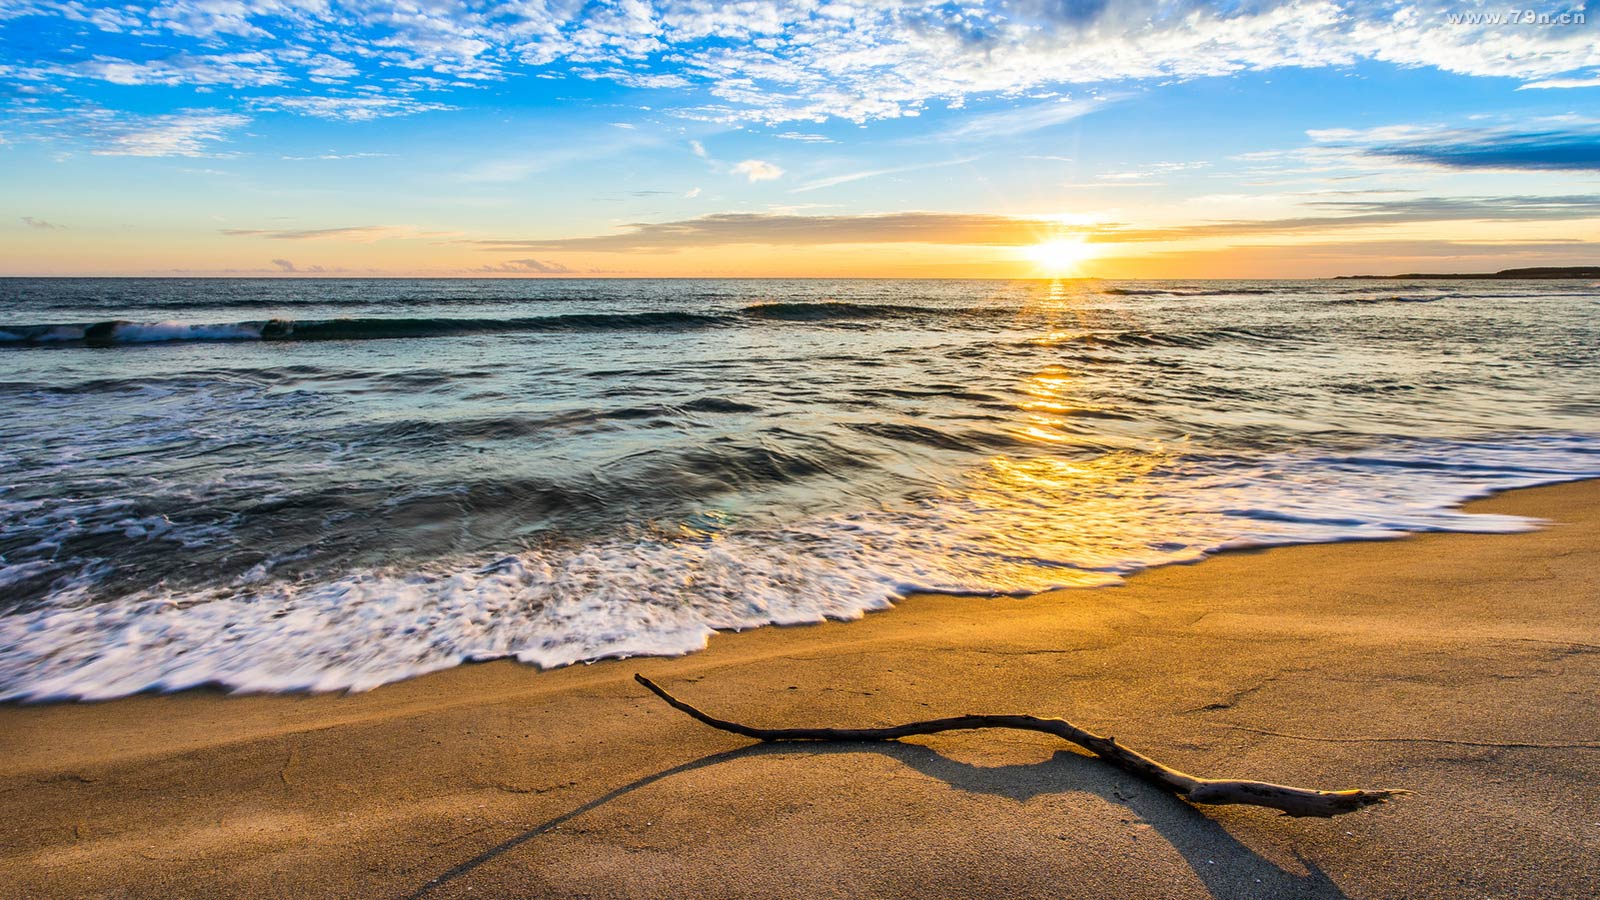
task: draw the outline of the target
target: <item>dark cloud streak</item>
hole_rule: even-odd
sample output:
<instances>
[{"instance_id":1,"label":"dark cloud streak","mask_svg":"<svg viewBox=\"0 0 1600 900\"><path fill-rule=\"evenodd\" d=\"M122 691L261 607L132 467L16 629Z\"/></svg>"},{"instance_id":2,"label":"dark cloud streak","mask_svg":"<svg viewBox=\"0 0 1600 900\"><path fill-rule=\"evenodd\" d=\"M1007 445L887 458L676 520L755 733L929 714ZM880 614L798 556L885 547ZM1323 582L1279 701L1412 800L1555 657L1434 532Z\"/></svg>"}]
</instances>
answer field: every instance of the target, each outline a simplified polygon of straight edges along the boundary
<instances>
[{"instance_id":1,"label":"dark cloud streak","mask_svg":"<svg viewBox=\"0 0 1600 900\"><path fill-rule=\"evenodd\" d=\"M1373 132L1325 132L1319 137L1331 146L1355 150L1364 157L1429 165L1461 170L1500 170L1574 172L1600 172L1600 129L1591 123L1535 130L1508 128L1454 129L1419 129L1398 134L1380 129Z\"/></svg>"},{"instance_id":2,"label":"dark cloud streak","mask_svg":"<svg viewBox=\"0 0 1600 900\"><path fill-rule=\"evenodd\" d=\"M1514 196L1449 198L1435 197L1400 200L1340 201L1313 201L1305 206L1338 214L1308 216L1268 220L1215 222L1161 229L1116 230L1091 234L1089 241L1110 243L1168 241L1208 237L1255 236L1284 232L1451 221L1557 221L1600 217L1600 195L1571 195L1563 196Z\"/></svg>"}]
</instances>

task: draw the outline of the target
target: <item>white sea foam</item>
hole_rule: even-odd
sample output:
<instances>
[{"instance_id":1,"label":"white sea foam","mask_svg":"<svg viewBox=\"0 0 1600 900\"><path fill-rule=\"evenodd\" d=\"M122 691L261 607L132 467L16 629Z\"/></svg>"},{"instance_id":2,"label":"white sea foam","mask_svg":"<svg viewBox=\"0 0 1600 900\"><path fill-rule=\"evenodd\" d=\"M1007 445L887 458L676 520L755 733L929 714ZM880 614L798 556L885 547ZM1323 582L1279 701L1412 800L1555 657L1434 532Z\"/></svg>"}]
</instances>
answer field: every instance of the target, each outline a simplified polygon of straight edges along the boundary
<instances>
[{"instance_id":1,"label":"white sea foam","mask_svg":"<svg viewBox=\"0 0 1600 900\"><path fill-rule=\"evenodd\" d=\"M195 324L176 321L158 322L120 322L113 328L113 341L119 343L149 343L198 340L213 341L240 340L259 340L265 323L253 322L214 324Z\"/></svg>"},{"instance_id":2,"label":"white sea foam","mask_svg":"<svg viewBox=\"0 0 1600 900\"><path fill-rule=\"evenodd\" d=\"M84 591L66 583L44 608L0 618L0 699L101 698L214 683L240 691L359 690L472 660L508 657L545 667L610 657L682 654L700 648L715 630L856 618L916 589L977 593L1014 593L1111 583L1142 567L1194 560L1217 549L1303 542L1386 538L1419 531L1512 532L1537 524L1521 518L1463 513L1454 505L1493 490L1600 475L1600 441L1551 437L1475 443L1412 441L1347 455L1288 454L1232 459L1117 453L1092 461L995 458L947 494L897 508L820 518L781 529L732 531L711 537L617 537L574 546L556 545L493 558L443 560L407 571L361 571L313 581L275 581L253 572L232 584L185 592L154 588L110 602L87 603Z\"/></svg>"}]
</instances>

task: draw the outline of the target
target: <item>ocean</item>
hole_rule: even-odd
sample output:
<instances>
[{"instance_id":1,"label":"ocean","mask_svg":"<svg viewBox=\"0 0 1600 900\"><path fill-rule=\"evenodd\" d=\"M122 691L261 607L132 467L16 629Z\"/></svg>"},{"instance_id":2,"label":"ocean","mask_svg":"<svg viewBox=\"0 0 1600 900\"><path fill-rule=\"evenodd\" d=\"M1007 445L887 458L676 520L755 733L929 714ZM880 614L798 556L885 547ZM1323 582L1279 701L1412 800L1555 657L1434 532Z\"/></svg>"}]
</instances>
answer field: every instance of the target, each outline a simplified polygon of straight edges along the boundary
<instances>
[{"instance_id":1,"label":"ocean","mask_svg":"<svg viewBox=\"0 0 1600 900\"><path fill-rule=\"evenodd\" d=\"M620 656L693 652L716 630L855 618L919 589L962 593L978 605L1048 588L1105 586L1150 566L1190 562L1226 548L1389 538L1424 531L1508 532L1536 526L1523 518L1461 513L1459 502L1496 490L1600 475L1600 284L1580 281L1225 281L0 279L0 700L106 697L211 684L239 691L358 690L473 660L507 657L546 667Z\"/></svg>"}]
</instances>

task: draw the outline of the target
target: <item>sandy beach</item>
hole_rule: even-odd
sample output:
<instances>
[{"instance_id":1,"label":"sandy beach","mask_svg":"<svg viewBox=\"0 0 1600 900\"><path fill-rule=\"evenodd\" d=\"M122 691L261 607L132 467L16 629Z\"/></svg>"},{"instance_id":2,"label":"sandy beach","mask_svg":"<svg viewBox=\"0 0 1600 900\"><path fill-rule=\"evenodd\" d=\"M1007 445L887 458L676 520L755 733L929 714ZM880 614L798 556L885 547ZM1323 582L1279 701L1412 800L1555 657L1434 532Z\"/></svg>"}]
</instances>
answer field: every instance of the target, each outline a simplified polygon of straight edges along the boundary
<instances>
[{"instance_id":1,"label":"sandy beach","mask_svg":"<svg viewBox=\"0 0 1600 900\"><path fill-rule=\"evenodd\" d=\"M7 897L573 897L1576 898L1600 895L1600 539L1600 481L1509 492L1468 509L1543 517L1550 526L1520 535L1431 534L1393 542L1307 546L1228 554L1195 565L1151 570L1123 586L1002 600L921 596L862 621L719 635L706 651L683 658L612 661L545 672L504 662L471 665L356 695L226 696L207 690L98 703L0 707L0 895ZM713 712L759 724L879 724L967 712L1023 712L1068 718L1186 771L1330 788L1410 788L1415 796L1332 820L1294 819L1251 808L1193 808L1044 735L989 731L937 735L896 744L758 745L703 727L648 696L630 677L637 670Z\"/></svg>"}]
</instances>

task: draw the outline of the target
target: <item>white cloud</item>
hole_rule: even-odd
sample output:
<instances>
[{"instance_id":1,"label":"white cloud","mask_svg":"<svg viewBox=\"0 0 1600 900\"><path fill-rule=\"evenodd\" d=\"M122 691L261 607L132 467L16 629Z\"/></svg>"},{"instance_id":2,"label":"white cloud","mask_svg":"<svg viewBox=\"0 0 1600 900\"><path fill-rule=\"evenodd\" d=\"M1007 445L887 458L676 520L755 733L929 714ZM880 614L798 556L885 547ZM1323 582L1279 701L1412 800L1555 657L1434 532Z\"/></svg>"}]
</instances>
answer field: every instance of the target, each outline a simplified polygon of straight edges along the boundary
<instances>
[{"instance_id":1,"label":"white cloud","mask_svg":"<svg viewBox=\"0 0 1600 900\"><path fill-rule=\"evenodd\" d=\"M68 21L91 24L105 32L118 33L138 28L142 23L138 16L128 11L112 9L89 9L75 0L69 0L56 4L31 3L19 2L0 6L0 19L27 14L55 14Z\"/></svg>"},{"instance_id":2,"label":"white cloud","mask_svg":"<svg viewBox=\"0 0 1600 900\"><path fill-rule=\"evenodd\" d=\"M197 55L180 54L164 59L137 62L114 57L97 56L88 61L54 70L59 73L93 78L120 85L226 85L236 87L280 85L290 79L277 67L271 56L261 52Z\"/></svg>"},{"instance_id":3,"label":"white cloud","mask_svg":"<svg viewBox=\"0 0 1600 900\"><path fill-rule=\"evenodd\" d=\"M1566 89L1596 87L1600 87L1600 76L1584 78L1568 78L1548 79L1539 81L1529 82L1519 86L1518 90L1539 89Z\"/></svg>"},{"instance_id":4,"label":"white cloud","mask_svg":"<svg viewBox=\"0 0 1600 900\"><path fill-rule=\"evenodd\" d=\"M307 74L312 77L313 81L325 82L340 81L354 77L359 74L359 69L349 61L326 55L319 55L308 60Z\"/></svg>"},{"instance_id":5,"label":"white cloud","mask_svg":"<svg viewBox=\"0 0 1600 900\"><path fill-rule=\"evenodd\" d=\"M859 4L756 0L721 5L704 0L632 0L598 5L562 0L494 4L449 0L399 4L377 0L159 0L154 5L92 11L83 2L12 2L2 14L12 18L52 16L109 32L148 32L143 44L161 52L156 59L93 58L77 74L121 83L314 87L359 77L384 87L389 105L359 104L344 97L308 96L273 107L327 118L360 119L446 108L438 100L399 99L421 90L459 90L521 74L607 79L632 88L680 92L672 110L687 117L736 123L860 122L920 115L925 108L971 106L970 99L1013 103L1069 88L1182 79L1278 68L1344 66L1369 60L1467 75L1519 78L1530 88L1596 86L1600 52L1593 22L1580 26L1464 25L1448 21L1463 5L1433 0L1270 0L1223 4L1208 0L974 0L934 5L915 0L881 0ZM963 136L1016 134L1065 121L1086 111L1074 99L979 115Z\"/></svg>"},{"instance_id":6,"label":"white cloud","mask_svg":"<svg viewBox=\"0 0 1600 900\"><path fill-rule=\"evenodd\" d=\"M451 110L457 107L441 103L420 101L404 96L370 96L348 97L313 96L280 96L259 98L252 101L253 107L266 111L287 111L324 119L350 121L366 121L375 119L410 115L432 111Z\"/></svg>"},{"instance_id":7,"label":"white cloud","mask_svg":"<svg viewBox=\"0 0 1600 900\"><path fill-rule=\"evenodd\" d=\"M747 159L734 165L731 170L733 174L746 176L751 183L770 180L776 180L784 174L784 170L775 164L761 160Z\"/></svg>"},{"instance_id":8,"label":"white cloud","mask_svg":"<svg viewBox=\"0 0 1600 900\"><path fill-rule=\"evenodd\" d=\"M271 37L271 33L250 21L255 18L292 13L292 7L286 3L252 0L166 0L157 4L149 13L149 23L178 33L203 38L213 38L224 35L243 37Z\"/></svg>"},{"instance_id":9,"label":"white cloud","mask_svg":"<svg viewBox=\"0 0 1600 900\"><path fill-rule=\"evenodd\" d=\"M648 89L672 89L688 87L692 82L682 76L674 74L658 74L630 72L623 70L612 69L604 71L579 72L581 78L596 80L610 80L630 87Z\"/></svg>"},{"instance_id":10,"label":"white cloud","mask_svg":"<svg viewBox=\"0 0 1600 900\"><path fill-rule=\"evenodd\" d=\"M214 155L210 144L225 142L229 131L241 127L250 121L247 116L213 111L189 111L172 115L156 116L103 126L104 143L92 152L96 155L154 157L176 156L193 157Z\"/></svg>"}]
</instances>

